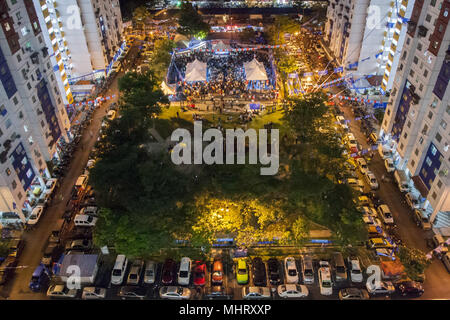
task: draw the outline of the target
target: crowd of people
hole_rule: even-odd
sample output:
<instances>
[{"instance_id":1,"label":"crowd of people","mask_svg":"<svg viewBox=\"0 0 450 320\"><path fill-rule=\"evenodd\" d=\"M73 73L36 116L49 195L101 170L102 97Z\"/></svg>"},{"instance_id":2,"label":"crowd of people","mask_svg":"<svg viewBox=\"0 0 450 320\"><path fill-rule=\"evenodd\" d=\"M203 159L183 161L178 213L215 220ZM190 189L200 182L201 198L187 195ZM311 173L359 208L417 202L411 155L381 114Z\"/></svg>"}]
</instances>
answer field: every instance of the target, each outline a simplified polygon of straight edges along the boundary
<instances>
[{"instance_id":1,"label":"crowd of people","mask_svg":"<svg viewBox=\"0 0 450 320\"><path fill-rule=\"evenodd\" d=\"M258 51L238 52L234 52L224 55L217 55L210 52L192 52L175 57L173 61L173 66L169 72L169 84L171 81L179 83L177 92L182 92L185 97L189 97L193 99L212 99L216 96L227 96L246 100L250 100L254 99L256 94L260 98L269 100L276 98L276 92L272 86L275 77L274 73L268 52L263 50ZM261 85L271 89L254 91L250 89L245 77L244 63L249 62L255 58L263 64L269 80ZM207 82L195 82L187 83L183 82L187 65L196 60L206 63L207 69ZM230 46L235 47L235 43Z\"/></svg>"}]
</instances>

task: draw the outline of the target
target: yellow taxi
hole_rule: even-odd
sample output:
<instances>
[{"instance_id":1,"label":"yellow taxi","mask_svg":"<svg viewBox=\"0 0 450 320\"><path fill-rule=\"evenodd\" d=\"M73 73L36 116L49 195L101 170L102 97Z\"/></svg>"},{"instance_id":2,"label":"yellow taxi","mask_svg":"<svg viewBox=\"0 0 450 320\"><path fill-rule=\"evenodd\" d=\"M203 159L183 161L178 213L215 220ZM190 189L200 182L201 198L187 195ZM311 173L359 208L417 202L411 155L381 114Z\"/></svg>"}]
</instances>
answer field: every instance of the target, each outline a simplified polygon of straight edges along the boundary
<instances>
[{"instance_id":1,"label":"yellow taxi","mask_svg":"<svg viewBox=\"0 0 450 320\"><path fill-rule=\"evenodd\" d=\"M237 263L236 274L237 283L240 284L247 284L249 280L249 274L247 264L245 260L243 259L239 259Z\"/></svg>"}]
</instances>

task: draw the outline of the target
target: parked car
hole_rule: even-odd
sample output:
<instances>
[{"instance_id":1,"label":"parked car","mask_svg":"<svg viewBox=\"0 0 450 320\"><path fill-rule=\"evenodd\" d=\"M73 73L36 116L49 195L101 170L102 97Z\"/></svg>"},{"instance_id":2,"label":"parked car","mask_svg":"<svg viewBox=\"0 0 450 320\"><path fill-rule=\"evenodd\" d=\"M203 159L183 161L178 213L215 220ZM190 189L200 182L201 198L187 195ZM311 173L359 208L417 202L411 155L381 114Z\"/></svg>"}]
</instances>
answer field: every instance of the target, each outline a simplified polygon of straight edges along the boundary
<instances>
[{"instance_id":1,"label":"parked car","mask_svg":"<svg viewBox=\"0 0 450 320\"><path fill-rule=\"evenodd\" d=\"M212 283L215 285L221 285L223 282L223 265L220 259L215 259L217 260L214 260L212 268Z\"/></svg>"},{"instance_id":2,"label":"parked car","mask_svg":"<svg viewBox=\"0 0 450 320\"><path fill-rule=\"evenodd\" d=\"M261 258L259 257L255 257L252 262L252 268L253 284L256 286L266 286L266 272L265 265Z\"/></svg>"},{"instance_id":3,"label":"parked car","mask_svg":"<svg viewBox=\"0 0 450 320\"><path fill-rule=\"evenodd\" d=\"M191 295L191 291L189 288L178 286L164 286L160 288L159 293L159 294L162 299L179 300L185 300L190 299Z\"/></svg>"},{"instance_id":4,"label":"parked car","mask_svg":"<svg viewBox=\"0 0 450 320\"><path fill-rule=\"evenodd\" d=\"M43 255L41 259L41 263L46 266L51 266L53 262L57 261L59 257L62 253L62 249L58 244L50 243L45 249Z\"/></svg>"},{"instance_id":5,"label":"parked car","mask_svg":"<svg viewBox=\"0 0 450 320\"><path fill-rule=\"evenodd\" d=\"M254 300L267 299L271 298L271 292L269 288L267 287L243 287L242 290L242 295L243 299L250 300Z\"/></svg>"},{"instance_id":6,"label":"parked car","mask_svg":"<svg viewBox=\"0 0 450 320\"><path fill-rule=\"evenodd\" d=\"M112 120L116 118L116 114L117 114L115 110L110 110L109 112L108 110L107 116L106 114L107 119L111 121Z\"/></svg>"},{"instance_id":7,"label":"parked car","mask_svg":"<svg viewBox=\"0 0 450 320\"><path fill-rule=\"evenodd\" d=\"M249 280L249 276L247 264L245 260L243 259L239 259L237 263L236 273L237 283L240 284L247 284Z\"/></svg>"},{"instance_id":8,"label":"parked car","mask_svg":"<svg viewBox=\"0 0 450 320\"><path fill-rule=\"evenodd\" d=\"M233 297L233 289L229 287L219 286L213 286L205 288L204 298L210 300L231 300Z\"/></svg>"},{"instance_id":9,"label":"parked car","mask_svg":"<svg viewBox=\"0 0 450 320\"><path fill-rule=\"evenodd\" d=\"M97 217L94 217L90 215L84 214L76 214L74 218L74 222L75 226L82 227L94 227L98 219Z\"/></svg>"},{"instance_id":10,"label":"parked car","mask_svg":"<svg viewBox=\"0 0 450 320\"><path fill-rule=\"evenodd\" d=\"M84 287L82 293L82 299L85 300L92 300L105 299L106 295L106 290L105 288L95 287Z\"/></svg>"},{"instance_id":11,"label":"parked car","mask_svg":"<svg viewBox=\"0 0 450 320\"><path fill-rule=\"evenodd\" d=\"M44 208L42 205L38 205L33 209L31 214L27 222L28 225L33 226L37 224L44 210Z\"/></svg>"},{"instance_id":12,"label":"parked car","mask_svg":"<svg viewBox=\"0 0 450 320\"><path fill-rule=\"evenodd\" d=\"M42 290L41 289L46 287L50 280L50 272L46 267L46 266L41 263L39 266L37 266L33 273L29 284L29 288L34 292L38 292Z\"/></svg>"},{"instance_id":13,"label":"parked car","mask_svg":"<svg viewBox=\"0 0 450 320\"><path fill-rule=\"evenodd\" d=\"M417 226L421 227L424 230L431 230L432 226L427 215L426 216L426 212L420 209L415 209L414 212L414 221L416 222Z\"/></svg>"},{"instance_id":14,"label":"parked car","mask_svg":"<svg viewBox=\"0 0 450 320\"><path fill-rule=\"evenodd\" d=\"M275 258L271 258L267 261L268 269L268 276L270 284L275 285L279 284L281 283L280 270L280 265L279 261Z\"/></svg>"},{"instance_id":15,"label":"parked car","mask_svg":"<svg viewBox=\"0 0 450 320\"><path fill-rule=\"evenodd\" d=\"M162 280L161 280L163 285L171 285L175 283L176 272L175 267L176 269L176 265L175 262L171 259L166 259L166 260L163 265L162 270Z\"/></svg>"},{"instance_id":16,"label":"parked car","mask_svg":"<svg viewBox=\"0 0 450 320\"><path fill-rule=\"evenodd\" d=\"M355 288L351 287L353 288L345 288L340 290L338 294L340 300L365 300L369 299L369 295L367 291L363 289Z\"/></svg>"},{"instance_id":17,"label":"parked car","mask_svg":"<svg viewBox=\"0 0 450 320\"><path fill-rule=\"evenodd\" d=\"M318 273L319 281L320 293L323 295L332 295L333 291L332 289L332 285L331 272L329 264L327 261L320 261L319 263L320 267Z\"/></svg>"},{"instance_id":18,"label":"parked car","mask_svg":"<svg viewBox=\"0 0 450 320\"><path fill-rule=\"evenodd\" d=\"M358 192L363 193L364 191L364 183L359 179L350 178L348 179L347 180L347 184L353 189Z\"/></svg>"},{"instance_id":19,"label":"parked car","mask_svg":"<svg viewBox=\"0 0 450 320\"><path fill-rule=\"evenodd\" d=\"M348 262L349 268L351 281L359 283L363 281L363 276L362 271L360 265L359 259L356 257L350 257L348 258Z\"/></svg>"},{"instance_id":20,"label":"parked car","mask_svg":"<svg viewBox=\"0 0 450 320\"><path fill-rule=\"evenodd\" d=\"M88 239L76 239L78 240L73 240L66 244L65 250L74 250L87 251L92 249L92 240Z\"/></svg>"},{"instance_id":21,"label":"parked car","mask_svg":"<svg viewBox=\"0 0 450 320\"><path fill-rule=\"evenodd\" d=\"M200 261L196 261L196 264L194 268L193 277L193 282L195 286L201 286L205 285L206 281L206 265L205 263Z\"/></svg>"},{"instance_id":22,"label":"parked car","mask_svg":"<svg viewBox=\"0 0 450 320\"><path fill-rule=\"evenodd\" d=\"M378 207L377 210L381 219L382 219L385 224L394 224L394 220L390 210L388 206L384 204Z\"/></svg>"},{"instance_id":23,"label":"parked car","mask_svg":"<svg viewBox=\"0 0 450 320\"><path fill-rule=\"evenodd\" d=\"M304 298L308 296L309 295L309 291L305 285L293 284L288 284L284 285L279 285L277 288L277 292L279 296L279 297L287 299L288 298Z\"/></svg>"},{"instance_id":24,"label":"parked car","mask_svg":"<svg viewBox=\"0 0 450 320\"><path fill-rule=\"evenodd\" d=\"M391 249L397 246L393 243L389 242L386 238L380 238L382 237L379 238L370 238L367 242L367 248L370 249L375 249L384 248Z\"/></svg>"},{"instance_id":25,"label":"parked car","mask_svg":"<svg viewBox=\"0 0 450 320\"><path fill-rule=\"evenodd\" d=\"M409 192L405 194L405 199L409 207L413 210L417 208L419 208L420 204L419 200L410 192Z\"/></svg>"},{"instance_id":26,"label":"parked car","mask_svg":"<svg viewBox=\"0 0 450 320\"><path fill-rule=\"evenodd\" d=\"M118 285L122 284L127 267L128 263L128 260L125 255L118 255L116 259L115 264L112 271L111 280L111 284Z\"/></svg>"},{"instance_id":27,"label":"parked car","mask_svg":"<svg viewBox=\"0 0 450 320\"><path fill-rule=\"evenodd\" d=\"M144 269L144 261L139 259L133 261L129 272L127 281L127 285L138 285L140 281L141 277L142 270Z\"/></svg>"},{"instance_id":28,"label":"parked car","mask_svg":"<svg viewBox=\"0 0 450 320\"><path fill-rule=\"evenodd\" d=\"M148 288L144 287L136 286L124 286L120 288L118 295L118 296L124 299L130 298L131 299L139 299L143 300L147 293Z\"/></svg>"},{"instance_id":29,"label":"parked car","mask_svg":"<svg viewBox=\"0 0 450 320\"><path fill-rule=\"evenodd\" d=\"M284 261L286 283L290 284L294 284L298 283L299 279L298 272L295 259L292 257L286 257Z\"/></svg>"},{"instance_id":30,"label":"parked car","mask_svg":"<svg viewBox=\"0 0 450 320\"><path fill-rule=\"evenodd\" d=\"M365 175L364 176L366 181L372 190L375 190L379 188L379 185L377 180L375 176L371 171L367 171Z\"/></svg>"},{"instance_id":31,"label":"parked car","mask_svg":"<svg viewBox=\"0 0 450 320\"><path fill-rule=\"evenodd\" d=\"M366 286L368 292L373 295L377 295L382 294L389 295L395 292L395 288L392 283L393 282L387 281L374 281L376 282L371 281L367 281Z\"/></svg>"},{"instance_id":32,"label":"parked car","mask_svg":"<svg viewBox=\"0 0 450 320\"><path fill-rule=\"evenodd\" d=\"M77 289L71 289L67 288L64 284L56 284L50 286L47 291L47 296L53 298L75 298L79 290Z\"/></svg>"},{"instance_id":33,"label":"parked car","mask_svg":"<svg viewBox=\"0 0 450 320\"><path fill-rule=\"evenodd\" d=\"M9 256L18 258L21 254L25 245L25 241L20 239L12 239L9 245Z\"/></svg>"},{"instance_id":34,"label":"parked car","mask_svg":"<svg viewBox=\"0 0 450 320\"><path fill-rule=\"evenodd\" d=\"M337 252L333 253L333 265L335 272L335 277L336 281L346 281L347 279L347 271L345 263L342 255L340 252Z\"/></svg>"},{"instance_id":35,"label":"parked car","mask_svg":"<svg viewBox=\"0 0 450 320\"><path fill-rule=\"evenodd\" d=\"M361 158L357 158L356 161L358 165L360 171L363 175L370 170L369 169L369 168L365 160L366 159Z\"/></svg>"},{"instance_id":36,"label":"parked car","mask_svg":"<svg viewBox=\"0 0 450 320\"><path fill-rule=\"evenodd\" d=\"M419 282L408 280L403 280L405 281L400 281L396 283L396 290L400 295L405 296L421 296L424 292L424 290L422 286Z\"/></svg>"},{"instance_id":37,"label":"parked car","mask_svg":"<svg viewBox=\"0 0 450 320\"><path fill-rule=\"evenodd\" d=\"M339 125L344 131L348 131L349 130L348 125L344 117L340 115L336 116L336 119Z\"/></svg>"},{"instance_id":38,"label":"parked car","mask_svg":"<svg viewBox=\"0 0 450 320\"><path fill-rule=\"evenodd\" d=\"M191 259L187 257L183 257L180 262L180 266L178 274L178 284L181 285L189 285L191 271L192 263L191 264Z\"/></svg>"},{"instance_id":39,"label":"parked car","mask_svg":"<svg viewBox=\"0 0 450 320\"><path fill-rule=\"evenodd\" d=\"M155 282L156 268L156 263L152 261L146 261L145 265L144 278L144 283L147 284L152 284Z\"/></svg>"},{"instance_id":40,"label":"parked car","mask_svg":"<svg viewBox=\"0 0 450 320\"><path fill-rule=\"evenodd\" d=\"M302 277L305 284L313 284L314 282L314 267L312 257L308 255L303 255L302 258L301 269L302 273Z\"/></svg>"},{"instance_id":41,"label":"parked car","mask_svg":"<svg viewBox=\"0 0 450 320\"><path fill-rule=\"evenodd\" d=\"M386 158L384 161L384 165L386 169L387 172L390 173L394 172L396 170L393 160L390 158Z\"/></svg>"}]
</instances>

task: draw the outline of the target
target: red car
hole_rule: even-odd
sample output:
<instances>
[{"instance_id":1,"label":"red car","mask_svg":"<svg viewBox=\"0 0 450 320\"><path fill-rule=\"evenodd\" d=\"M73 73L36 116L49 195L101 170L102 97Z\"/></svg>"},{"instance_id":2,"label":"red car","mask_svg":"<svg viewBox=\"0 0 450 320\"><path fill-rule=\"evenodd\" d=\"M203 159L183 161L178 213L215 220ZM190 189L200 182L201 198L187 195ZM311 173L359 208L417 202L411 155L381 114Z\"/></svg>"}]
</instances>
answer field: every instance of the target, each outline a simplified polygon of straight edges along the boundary
<instances>
[{"instance_id":1,"label":"red car","mask_svg":"<svg viewBox=\"0 0 450 320\"><path fill-rule=\"evenodd\" d=\"M195 286L201 286L205 285L206 279L206 265L204 262L196 261L196 265L194 269L194 274L193 281Z\"/></svg>"},{"instance_id":2,"label":"red car","mask_svg":"<svg viewBox=\"0 0 450 320\"><path fill-rule=\"evenodd\" d=\"M164 263L162 270L162 283L165 285L171 285L175 283L176 269L175 271L176 267L175 261L171 259L167 259Z\"/></svg>"}]
</instances>

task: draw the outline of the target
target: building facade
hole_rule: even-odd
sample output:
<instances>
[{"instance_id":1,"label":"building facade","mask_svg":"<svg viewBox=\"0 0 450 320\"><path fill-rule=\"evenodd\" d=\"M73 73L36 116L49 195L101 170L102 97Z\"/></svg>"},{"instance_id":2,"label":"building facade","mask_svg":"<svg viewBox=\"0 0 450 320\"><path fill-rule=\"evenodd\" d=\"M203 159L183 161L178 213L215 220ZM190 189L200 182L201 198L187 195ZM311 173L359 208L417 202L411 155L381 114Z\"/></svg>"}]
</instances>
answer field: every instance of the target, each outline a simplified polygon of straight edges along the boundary
<instances>
[{"instance_id":1,"label":"building facade","mask_svg":"<svg viewBox=\"0 0 450 320\"><path fill-rule=\"evenodd\" d=\"M384 144L392 148L397 167L404 170L412 177L411 184L412 190L420 193L421 207L429 213L431 221L437 226L450 227L450 178L448 174L450 167L450 152L448 151L450 142L450 106L449 101L450 93L447 89L450 77L450 29L448 25L450 10L450 0L415 0L411 17L408 23L404 46L399 56L399 60L393 86L380 133L384 140Z\"/></svg>"},{"instance_id":2,"label":"building facade","mask_svg":"<svg viewBox=\"0 0 450 320\"><path fill-rule=\"evenodd\" d=\"M50 178L46 162L58 156L58 149L62 139L67 141L70 124L60 89L63 85L61 77L55 73L49 49L46 45L41 25L32 0L0 0L0 144L0 211L2 215L1 221L18 219L25 222L39 196L45 189L46 180Z\"/></svg>"},{"instance_id":3,"label":"building facade","mask_svg":"<svg viewBox=\"0 0 450 320\"><path fill-rule=\"evenodd\" d=\"M383 93L390 90L398 61L396 52L401 51L406 31L405 23L411 16L413 0L396 1L374 0L360 0L356 1L346 0L331 0L328 6L324 37L325 41L336 60L338 65L345 66L344 73L353 75L353 79L359 79L367 75L375 75L384 76L381 88Z\"/></svg>"}]
</instances>

